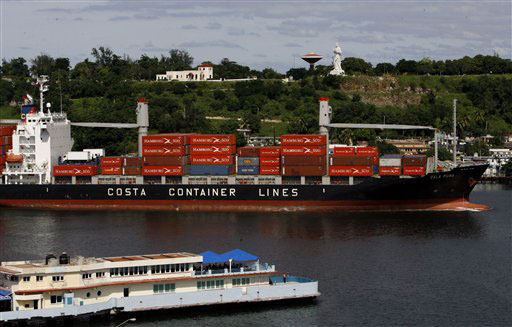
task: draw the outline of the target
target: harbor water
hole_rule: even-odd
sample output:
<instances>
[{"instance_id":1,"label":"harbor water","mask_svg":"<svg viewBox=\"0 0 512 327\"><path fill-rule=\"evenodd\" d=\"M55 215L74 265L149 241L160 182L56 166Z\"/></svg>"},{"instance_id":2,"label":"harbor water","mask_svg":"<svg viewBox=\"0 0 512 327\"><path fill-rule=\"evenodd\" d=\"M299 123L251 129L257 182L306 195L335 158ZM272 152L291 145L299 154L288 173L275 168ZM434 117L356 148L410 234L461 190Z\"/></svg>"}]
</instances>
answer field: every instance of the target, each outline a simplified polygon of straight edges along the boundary
<instances>
[{"instance_id":1,"label":"harbor water","mask_svg":"<svg viewBox=\"0 0 512 327\"><path fill-rule=\"evenodd\" d=\"M278 271L318 279L321 295L316 301L305 303L274 303L265 306L213 307L208 310L191 309L184 312L166 311L162 313L139 315L125 326L386 326L399 325L422 326L512 326L512 255L511 250L512 186L485 184L476 187L471 196L472 202L487 204L492 210L484 212L410 212L307 214L290 212L270 214L225 213L43 211L37 210L0 210L0 261L44 258L47 253L67 253L86 256L112 256L186 251L199 253L208 250L222 252L239 248L260 256L262 261L276 264ZM124 315L97 321L79 321L76 325L115 326L132 316Z\"/></svg>"}]
</instances>

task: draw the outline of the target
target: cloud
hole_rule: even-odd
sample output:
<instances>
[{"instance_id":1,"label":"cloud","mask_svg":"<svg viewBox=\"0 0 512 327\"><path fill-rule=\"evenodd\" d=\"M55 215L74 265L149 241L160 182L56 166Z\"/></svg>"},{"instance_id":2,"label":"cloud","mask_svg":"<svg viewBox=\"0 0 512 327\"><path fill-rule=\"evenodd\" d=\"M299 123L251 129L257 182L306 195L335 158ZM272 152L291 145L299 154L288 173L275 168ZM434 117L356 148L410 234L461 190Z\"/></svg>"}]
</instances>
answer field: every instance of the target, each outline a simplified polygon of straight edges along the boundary
<instances>
[{"instance_id":1,"label":"cloud","mask_svg":"<svg viewBox=\"0 0 512 327\"><path fill-rule=\"evenodd\" d=\"M303 46L297 43L291 42L289 42L283 45L284 47L293 48L302 48Z\"/></svg>"},{"instance_id":2,"label":"cloud","mask_svg":"<svg viewBox=\"0 0 512 327\"><path fill-rule=\"evenodd\" d=\"M220 23L215 22L211 22L209 23L205 26L206 29L211 30L217 30L223 27L222 26Z\"/></svg>"},{"instance_id":3,"label":"cloud","mask_svg":"<svg viewBox=\"0 0 512 327\"><path fill-rule=\"evenodd\" d=\"M189 25L185 25L181 26L182 29L187 30L193 30L197 29L197 26L190 24Z\"/></svg>"},{"instance_id":4,"label":"cloud","mask_svg":"<svg viewBox=\"0 0 512 327\"><path fill-rule=\"evenodd\" d=\"M223 40L218 40L214 41L208 41L204 42L194 41L190 41L181 43L177 46L184 48L192 48L213 47L227 48L236 49L246 49L238 44L237 44Z\"/></svg>"},{"instance_id":5,"label":"cloud","mask_svg":"<svg viewBox=\"0 0 512 327\"><path fill-rule=\"evenodd\" d=\"M131 19L131 17L127 16L115 16L108 19L110 21L126 21Z\"/></svg>"}]
</instances>

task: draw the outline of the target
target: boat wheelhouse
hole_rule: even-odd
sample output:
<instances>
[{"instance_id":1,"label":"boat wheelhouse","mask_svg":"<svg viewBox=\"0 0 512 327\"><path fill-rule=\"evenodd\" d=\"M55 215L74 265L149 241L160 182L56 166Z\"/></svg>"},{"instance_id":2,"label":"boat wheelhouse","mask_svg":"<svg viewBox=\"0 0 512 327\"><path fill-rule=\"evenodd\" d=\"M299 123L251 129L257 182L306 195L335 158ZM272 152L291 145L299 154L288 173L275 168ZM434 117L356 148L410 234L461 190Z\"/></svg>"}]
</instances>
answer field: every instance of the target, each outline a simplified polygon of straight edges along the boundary
<instances>
[{"instance_id":1,"label":"boat wheelhouse","mask_svg":"<svg viewBox=\"0 0 512 327\"><path fill-rule=\"evenodd\" d=\"M2 262L0 266L0 288L1 292L0 321L39 318L51 318L65 316L75 316L100 312L124 312L174 308L202 305L305 298L313 298L319 295L317 281L310 279L290 276L280 277L274 265L260 263L259 258L244 251L238 249L222 254L207 252L198 255L185 252L98 258L70 257L66 252L59 256L49 255L43 261L22 261Z\"/></svg>"}]
</instances>

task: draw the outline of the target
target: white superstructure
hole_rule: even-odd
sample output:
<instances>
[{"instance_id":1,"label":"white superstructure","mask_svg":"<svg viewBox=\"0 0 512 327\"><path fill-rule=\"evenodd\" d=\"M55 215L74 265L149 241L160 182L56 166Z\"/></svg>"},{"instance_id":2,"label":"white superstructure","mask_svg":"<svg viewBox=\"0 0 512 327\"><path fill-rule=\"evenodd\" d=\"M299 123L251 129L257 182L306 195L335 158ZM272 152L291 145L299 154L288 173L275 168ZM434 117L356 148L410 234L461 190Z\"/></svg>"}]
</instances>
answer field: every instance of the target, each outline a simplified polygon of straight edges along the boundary
<instances>
[{"instance_id":1,"label":"white superstructure","mask_svg":"<svg viewBox=\"0 0 512 327\"><path fill-rule=\"evenodd\" d=\"M59 157L63 156L71 150L73 143L71 136L71 124L65 113L59 113L51 112L51 107L48 103L46 113L44 109L43 93L48 90L45 84L48 80L46 77L42 77L37 79L40 87L41 99L40 110L31 112L24 115L18 125L12 137L13 146L7 157L7 162L3 174L4 183L9 184L42 184L51 182L52 166L58 163Z\"/></svg>"}]
</instances>

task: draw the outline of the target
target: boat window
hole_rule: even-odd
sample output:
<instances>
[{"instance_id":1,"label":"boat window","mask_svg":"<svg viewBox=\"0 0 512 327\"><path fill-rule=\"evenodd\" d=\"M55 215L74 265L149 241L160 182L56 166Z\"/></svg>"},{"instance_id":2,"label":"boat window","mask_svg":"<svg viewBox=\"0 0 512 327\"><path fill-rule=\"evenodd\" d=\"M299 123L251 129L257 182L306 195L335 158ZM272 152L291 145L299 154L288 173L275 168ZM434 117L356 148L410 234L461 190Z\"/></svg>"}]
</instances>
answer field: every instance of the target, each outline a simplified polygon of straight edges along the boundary
<instances>
[{"instance_id":1,"label":"boat window","mask_svg":"<svg viewBox=\"0 0 512 327\"><path fill-rule=\"evenodd\" d=\"M50 298L52 304L58 303L62 303L62 299L63 299L61 295L52 295Z\"/></svg>"},{"instance_id":2,"label":"boat window","mask_svg":"<svg viewBox=\"0 0 512 327\"><path fill-rule=\"evenodd\" d=\"M29 282L30 280L30 276L23 276L23 282Z\"/></svg>"},{"instance_id":3,"label":"boat window","mask_svg":"<svg viewBox=\"0 0 512 327\"><path fill-rule=\"evenodd\" d=\"M206 282L202 281L198 282L197 283L197 289L205 289L206 287Z\"/></svg>"}]
</instances>

